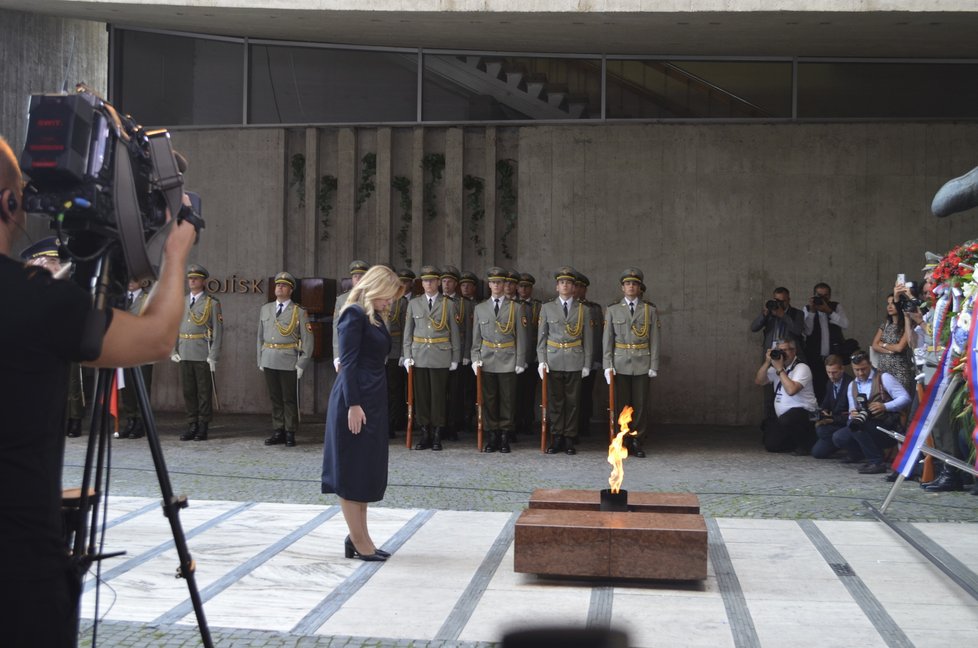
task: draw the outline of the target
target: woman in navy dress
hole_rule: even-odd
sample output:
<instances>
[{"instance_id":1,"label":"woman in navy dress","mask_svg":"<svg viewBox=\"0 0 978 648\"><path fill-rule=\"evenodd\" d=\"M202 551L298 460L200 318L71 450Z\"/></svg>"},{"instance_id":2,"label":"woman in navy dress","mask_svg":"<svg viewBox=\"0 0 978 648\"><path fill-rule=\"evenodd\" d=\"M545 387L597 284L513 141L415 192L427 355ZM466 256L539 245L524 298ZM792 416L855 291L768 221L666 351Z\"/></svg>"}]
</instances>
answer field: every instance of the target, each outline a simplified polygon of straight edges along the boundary
<instances>
[{"instance_id":1,"label":"woman in navy dress","mask_svg":"<svg viewBox=\"0 0 978 648\"><path fill-rule=\"evenodd\" d=\"M386 559L389 554L377 549L370 537L367 526L367 504L383 499L388 479L388 410L385 364L392 341L382 319L393 302L400 297L403 288L396 274L384 266L373 266L352 290L339 316L337 328L340 354L340 368L330 395L325 433L322 475L322 493L335 493L340 499L341 508L349 530L345 543L346 557L373 561Z\"/></svg>"}]
</instances>

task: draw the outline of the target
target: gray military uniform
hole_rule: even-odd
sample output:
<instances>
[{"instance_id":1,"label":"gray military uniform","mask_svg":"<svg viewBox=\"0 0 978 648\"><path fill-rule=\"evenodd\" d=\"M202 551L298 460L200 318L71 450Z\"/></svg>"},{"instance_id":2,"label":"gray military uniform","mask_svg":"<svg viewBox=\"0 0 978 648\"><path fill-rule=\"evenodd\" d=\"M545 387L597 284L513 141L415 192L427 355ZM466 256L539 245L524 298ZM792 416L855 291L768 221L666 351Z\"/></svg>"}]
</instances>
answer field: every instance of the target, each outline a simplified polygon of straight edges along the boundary
<instances>
[{"instance_id":1,"label":"gray military uniform","mask_svg":"<svg viewBox=\"0 0 978 648\"><path fill-rule=\"evenodd\" d=\"M658 372L660 329L656 306L639 298L634 303L634 313L624 297L621 302L609 306L606 312L603 339L603 369L613 369L615 373L615 415L616 421L625 405L630 405L634 408L633 419L630 428L637 433L637 440L642 441L647 433L647 404L650 379L649 370Z\"/></svg>"},{"instance_id":2,"label":"gray military uniform","mask_svg":"<svg viewBox=\"0 0 978 648\"><path fill-rule=\"evenodd\" d=\"M552 435L575 439L578 434L578 410L581 390L582 370L591 366L593 353L593 339L590 329L590 310L575 298L568 303L568 315L564 314L562 303L558 298L544 304L541 309L537 341L537 356L538 362L547 364L550 372L548 378L548 413Z\"/></svg>"},{"instance_id":3,"label":"gray military uniform","mask_svg":"<svg viewBox=\"0 0 978 648\"><path fill-rule=\"evenodd\" d=\"M223 320L220 301L203 290L195 299L192 295L187 295L185 316L181 324L175 351L180 357L181 380L188 423L209 423L212 419L212 408L213 387L210 370L207 361L217 362L219 360L223 336Z\"/></svg>"},{"instance_id":4,"label":"gray military uniform","mask_svg":"<svg viewBox=\"0 0 978 648\"><path fill-rule=\"evenodd\" d=\"M120 391L120 397L119 420L128 419L137 423L133 424L141 430L141 422L135 385L128 385ZM126 311L132 315L139 316L145 306L148 296L147 290L134 291L133 300L129 299L130 291L126 292ZM147 395L151 395L152 371L152 364L147 364L139 367L145 384ZM130 430L130 435L142 436L141 432L135 430Z\"/></svg>"},{"instance_id":5,"label":"gray military uniform","mask_svg":"<svg viewBox=\"0 0 978 648\"><path fill-rule=\"evenodd\" d=\"M295 302L289 301L278 314L279 301L274 301L261 306L257 334L257 365L264 373L272 406L273 429L293 433L298 429L297 369L306 370L311 362L314 340L306 311Z\"/></svg>"},{"instance_id":6,"label":"gray military uniform","mask_svg":"<svg viewBox=\"0 0 978 648\"><path fill-rule=\"evenodd\" d=\"M438 293L433 299L433 306L429 311L428 298L424 295L417 296L408 303L403 336L403 358L414 360L416 413L419 425L441 427L446 425L447 382L450 365L461 361L461 333L456 317L456 308L454 302Z\"/></svg>"},{"instance_id":7,"label":"gray military uniform","mask_svg":"<svg viewBox=\"0 0 978 648\"><path fill-rule=\"evenodd\" d=\"M495 433L511 434L515 428L516 384L516 366L524 367L527 341L522 319L522 305L506 298L500 298L498 315L495 311L495 299L491 298L475 306L471 352L472 362L482 362L483 413L486 428ZM495 447L492 439L489 447Z\"/></svg>"}]
</instances>

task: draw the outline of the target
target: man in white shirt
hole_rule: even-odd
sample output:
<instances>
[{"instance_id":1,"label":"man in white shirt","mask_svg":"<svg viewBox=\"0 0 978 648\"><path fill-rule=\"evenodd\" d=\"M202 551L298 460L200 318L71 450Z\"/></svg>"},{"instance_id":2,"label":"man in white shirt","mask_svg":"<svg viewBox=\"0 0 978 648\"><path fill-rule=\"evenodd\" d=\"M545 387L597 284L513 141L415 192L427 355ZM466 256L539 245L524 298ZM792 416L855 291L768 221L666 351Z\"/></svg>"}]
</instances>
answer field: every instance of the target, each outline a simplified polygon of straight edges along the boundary
<instances>
[{"instance_id":1,"label":"man in white shirt","mask_svg":"<svg viewBox=\"0 0 978 648\"><path fill-rule=\"evenodd\" d=\"M872 366L866 353L858 350L851 357L852 366L855 377L849 389L848 397L850 413L848 426L836 431L833 435L833 443L848 453L850 460L857 459L861 453L867 462L857 470L861 474L881 474L887 472L887 466L883 458L883 449L896 445L896 440L883 432L879 428L895 430L901 426L900 413L909 407L911 400L910 396L897 379L888 373L878 371Z\"/></svg>"},{"instance_id":2,"label":"man in white shirt","mask_svg":"<svg viewBox=\"0 0 978 648\"><path fill-rule=\"evenodd\" d=\"M813 417L818 408L812 384L812 373L808 365L798 360L796 343L790 339L780 341L777 349L768 350L764 361L756 373L755 384L762 385L773 384L776 419L765 421L763 441L766 450L770 452L793 452L797 455L809 455L815 440Z\"/></svg>"}]
</instances>

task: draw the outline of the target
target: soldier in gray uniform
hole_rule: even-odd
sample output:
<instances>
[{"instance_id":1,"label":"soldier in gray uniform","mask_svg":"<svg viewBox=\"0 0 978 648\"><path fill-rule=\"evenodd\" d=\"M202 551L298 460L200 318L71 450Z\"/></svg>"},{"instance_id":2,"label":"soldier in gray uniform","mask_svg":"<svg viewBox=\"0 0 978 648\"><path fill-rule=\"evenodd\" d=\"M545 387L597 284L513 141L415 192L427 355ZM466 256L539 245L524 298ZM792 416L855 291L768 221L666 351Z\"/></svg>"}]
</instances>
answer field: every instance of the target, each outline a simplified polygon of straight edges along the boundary
<instances>
[{"instance_id":1,"label":"soldier in gray uniform","mask_svg":"<svg viewBox=\"0 0 978 648\"><path fill-rule=\"evenodd\" d=\"M538 373L542 381L546 373L548 377L548 418L553 439L545 452L553 454L563 450L570 455L576 454L575 444L578 433L579 415L578 410L582 378L589 376L593 350L593 340L589 332L589 310L574 297L576 274L573 268L564 265L555 273L557 298L544 304L541 311L537 342Z\"/></svg>"},{"instance_id":2,"label":"soldier in gray uniform","mask_svg":"<svg viewBox=\"0 0 978 648\"><path fill-rule=\"evenodd\" d=\"M522 306L514 301L505 297L503 288L506 281L506 271L500 267L489 268L487 275L491 296L475 307L471 354L473 374L482 369L482 396L484 421L489 434L482 452L510 453L509 440L515 429L515 416L517 376L524 372L525 366L527 340L521 321Z\"/></svg>"},{"instance_id":3,"label":"soldier in gray uniform","mask_svg":"<svg viewBox=\"0 0 978 648\"><path fill-rule=\"evenodd\" d=\"M295 276L283 271L274 277L275 300L261 306L257 334L257 360L259 370L263 372L272 406L273 434L264 441L265 445L285 444L288 448L296 445L295 434L298 427L298 382L310 364L314 343L311 326L306 311L291 299L296 283Z\"/></svg>"},{"instance_id":4,"label":"soldier in gray uniform","mask_svg":"<svg viewBox=\"0 0 978 648\"><path fill-rule=\"evenodd\" d=\"M120 390L119 415L119 420L126 420L126 426L121 432L117 433L120 438L138 439L144 436L143 422L139 408L136 390L134 385L128 385ZM134 315L140 315L146 303L150 281L142 282L130 280L128 284L125 299L125 307L128 312ZM153 364L148 364L138 367L142 373L147 395L151 393L152 374Z\"/></svg>"},{"instance_id":5,"label":"soldier in gray uniform","mask_svg":"<svg viewBox=\"0 0 978 648\"><path fill-rule=\"evenodd\" d=\"M594 351L592 358L589 375L582 380L580 415L580 429L582 434L588 434L594 409L594 390L596 374L601 368L601 356L603 312L600 305L587 299L587 292L589 285L589 279L582 272L577 272L575 283L576 298L588 309L588 329Z\"/></svg>"},{"instance_id":6,"label":"soldier in gray uniform","mask_svg":"<svg viewBox=\"0 0 978 648\"><path fill-rule=\"evenodd\" d=\"M415 412L422 434L414 449L442 450L441 438L446 422L446 398L449 373L457 369L461 360L461 336L454 302L438 292L441 274L436 266L426 265L420 270L424 293L409 301L405 322L403 338L404 369L414 368Z\"/></svg>"},{"instance_id":7,"label":"soldier in gray uniform","mask_svg":"<svg viewBox=\"0 0 978 648\"><path fill-rule=\"evenodd\" d=\"M404 372L402 371L403 333L408 301L412 292L415 273L409 269L403 269L397 272L405 293L392 304L384 321L391 338L391 348L387 358L386 369L388 393L389 438L395 438L395 430L405 430L407 417L406 408L406 385Z\"/></svg>"},{"instance_id":8,"label":"soldier in gray uniform","mask_svg":"<svg viewBox=\"0 0 978 648\"><path fill-rule=\"evenodd\" d=\"M640 269L632 267L625 269L620 279L624 299L609 306L605 315L603 339L603 364L605 379L609 386L614 379L615 395L615 421L625 406L630 405L634 408L630 428L637 436L627 436L624 440L630 444L630 454L640 458L646 456L642 446L648 430L648 397L651 378L657 375L659 363L659 351L660 327L655 305L643 299L644 285L644 275Z\"/></svg>"},{"instance_id":9,"label":"soldier in gray uniform","mask_svg":"<svg viewBox=\"0 0 978 648\"><path fill-rule=\"evenodd\" d=\"M340 364L339 343L337 327L339 314L347 299L350 291L346 291L337 296L332 319L332 339L333 361L334 369L338 372L340 369ZM353 260L349 266L349 271L352 284L351 288L357 284L370 267L367 263L361 260Z\"/></svg>"},{"instance_id":10,"label":"soldier in gray uniform","mask_svg":"<svg viewBox=\"0 0 978 648\"><path fill-rule=\"evenodd\" d=\"M520 273L517 291L519 298L523 305L526 335L529 342L525 347L526 355L525 361L528 367L536 363L536 346L542 302L532 296L536 279L530 273ZM539 401L539 378L536 372L528 371L521 374L517 380L516 433L532 434L535 423L539 418L536 405Z\"/></svg>"},{"instance_id":11,"label":"soldier in gray uniform","mask_svg":"<svg viewBox=\"0 0 978 648\"><path fill-rule=\"evenodd\" d=\"M472 338L473 308L474 304L469 300L464 299L459 291L460 272L455 266L447 265L441 268L441 280L442 294L454 302L456 313L455 318L460 330L461 350L461 366L468 366L470 362L470 350ZM458 370L450 373L448 380L447 405L446 417L447 421L446 432L449 439L458 441L458 434L464 425L464 416L463 383L469 372Z\"/></svg>"},{"instance_id":12,"label":"soldier in gray uniform","mask_svg":"<svg viewBox=\"0 0 978 648\"><path fill-rule=\"evenodd\" d=\"M223 334L223 320L220 302L205 291L205 284L209 274L205 268L198 264L192 264L188 269L187 276L190 293L186 298L186 315L181 324L176 347L170 359L180 364L180 374L188 426L187 431L180 436L180 440L207 441L208 427L213 415L213 388L212 373L215 372L220 353Z\"/></svg>"}]
</instances>

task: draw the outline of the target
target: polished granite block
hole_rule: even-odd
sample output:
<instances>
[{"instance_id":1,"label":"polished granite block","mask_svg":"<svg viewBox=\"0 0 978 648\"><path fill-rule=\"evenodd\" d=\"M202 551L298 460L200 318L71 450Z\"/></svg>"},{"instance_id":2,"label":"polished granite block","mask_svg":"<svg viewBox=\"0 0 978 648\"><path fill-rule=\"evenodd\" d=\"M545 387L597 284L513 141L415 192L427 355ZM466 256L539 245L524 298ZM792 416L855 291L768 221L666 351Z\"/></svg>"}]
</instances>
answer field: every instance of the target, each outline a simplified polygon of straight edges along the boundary
<instances>
[{"instance_id":1,"label":"polished granite block","mask_svg":"<svg viewBox=\"0 0 978 648\"><path fill-rule=\"evenodd\" d=\"M530 508L524 511L516 522L514 570L518 572L550 575L608 578L682 580L701 580L707 577L707 530L703 516L690 514L613 512L537 509Z\"/></svg>"},{"instance_id":2,"label":"polished granite block","mask_svg":"<svg viewBox=\"0 0 978 648\"><path fill-rule=\"evenodd\" d=\"M631 512L700 514L699 498L695 494L687 493L629 492L628 497L628 509ZM583 510L599 511L600 506L600 490L553 489L536 489L531 495L528 508L535 509Z\"/></svg>"}]
</instances>

